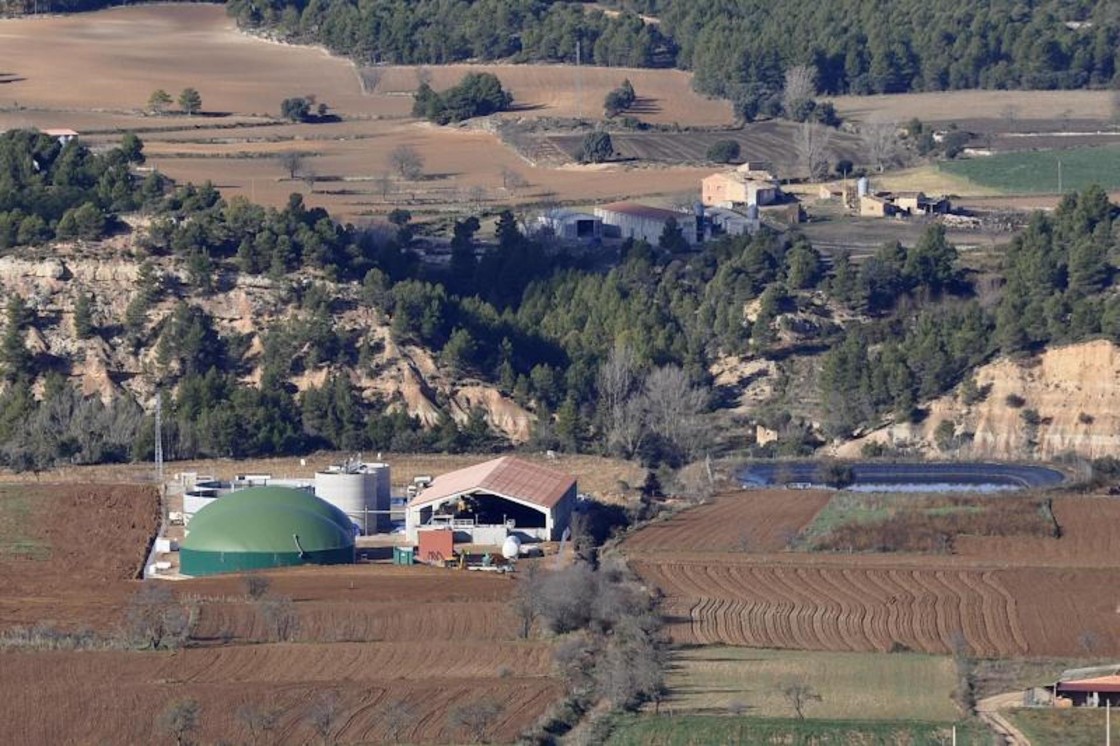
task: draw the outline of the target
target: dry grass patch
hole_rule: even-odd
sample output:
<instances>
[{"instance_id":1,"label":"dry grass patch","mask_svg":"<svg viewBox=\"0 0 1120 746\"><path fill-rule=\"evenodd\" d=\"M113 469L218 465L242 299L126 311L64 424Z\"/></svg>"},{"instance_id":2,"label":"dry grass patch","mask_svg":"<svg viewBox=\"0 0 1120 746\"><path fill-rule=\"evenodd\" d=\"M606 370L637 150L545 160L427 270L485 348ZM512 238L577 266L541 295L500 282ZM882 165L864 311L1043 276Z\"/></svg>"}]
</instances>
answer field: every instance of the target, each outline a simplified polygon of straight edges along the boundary
<instances>
[{"instance_id":1,"label":"dry grass patch","mask_svg":"<svg viewBox=\"0 0 1120 746\"><path fill-rule=\"evenodd\" d=\"M909 654L805 652L718 647L681 650L673 655L668 682L670 697L665 704L677 710L745 714L754 717L792 717L796 715L782 689L795 681L810 686L822 699L805 705L805 718L821 719L858 717L867 720L902 720L955 721L960 715L951 698L955 683L954 667L951 658Z\"/></svg>"},{"instance_id":2,"label":"dry grass patch","mask_svg":"<svg viewBox=\"0 0 1120 746\"><path fill-rule=\"evenodd\" d=\"M1052 120L1068 110L1070 118L1106 120L1111 116L1111 91L1011 91L973 90L947 92L865 96L842 96L831 99L842 117L865 121L870 118L880 118L904 122L915 117L924 121L945 122L966 119L1004 119L1011 113L1015 119Z\"/></svg>"},{"instance_id":3,"label":"dry grass patch","mask_svg":"<svg viewBox=\"0 0 1120 746\"><path fill-rule=\"evenodd\" d=\"M590 493L602 502L624 502L632 497L645 478L646 470L637 463L595 456L558 454L554 459L542 454L516 454L523 459L575 475L581 492ZM239 460L229 459L208 459L172 462L165 466L169 479L179 472L191 472L228 479L238 474L268 474L274 477L312 477L315 470L338 463L352 454L342 452L320 452L307 456ZM38 477L28 473L14 473L0 470L0 483L32 483L37 480L81 484L154 482L154 465L146 463L59 467ZM378 456L391 466L393 490L400 493L416 476L427 475L433 476L498 457L494 454L426 454L366 453L365 457L371 461Z\"/></svg>"}]
</instances>

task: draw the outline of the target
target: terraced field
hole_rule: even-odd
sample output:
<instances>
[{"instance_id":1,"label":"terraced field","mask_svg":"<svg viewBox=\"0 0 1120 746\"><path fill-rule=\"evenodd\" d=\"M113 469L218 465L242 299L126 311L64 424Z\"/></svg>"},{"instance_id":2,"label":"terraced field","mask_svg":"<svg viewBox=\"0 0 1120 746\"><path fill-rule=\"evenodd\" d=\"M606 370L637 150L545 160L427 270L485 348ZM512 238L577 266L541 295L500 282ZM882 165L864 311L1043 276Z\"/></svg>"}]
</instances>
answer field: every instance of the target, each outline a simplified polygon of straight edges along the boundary
<instances>
[{"instance_id":1,"label":"terraced field","mask_svg":"<svg viewBox=\"0 0 1120 746\"><path fill-rule=\"evenodd\" d=\"M1114 587L1119 575L1112 533L1120 502L1102 497L1054 497L1054 513L1063 530L1061 538L960 536L958 554L876 553L814 553L786 550L776 538L812 519L827 496L774 490L729 494L641 530L622 544L635 571L664 595L662 606L673 642L688 645L722 645L828 651L885 651L903 649L939 654L967 651L980 657L1114 655L1120 652L1120 633L1115 622L1118 598L1102 589Z\"/></svg>"},{"instance_id":2,"label":"terraced field","mask_svg":"<svg viewBox=\"0 0 1120 746\"><path fill-rule=\"evenodd\" d=\"M724 644L809 650L886 651L898 646L929 653L948 653L964 644L978 655L994 657L1022 655L1031 651L1020 622L1016 601L993 573L968 570L892 570L825 567L746 565L707 565L687 561L655 565L638 564L638 572L659 587L672 599L666 608L674 641L686 644Z\"/></svg>"}]
</instances>

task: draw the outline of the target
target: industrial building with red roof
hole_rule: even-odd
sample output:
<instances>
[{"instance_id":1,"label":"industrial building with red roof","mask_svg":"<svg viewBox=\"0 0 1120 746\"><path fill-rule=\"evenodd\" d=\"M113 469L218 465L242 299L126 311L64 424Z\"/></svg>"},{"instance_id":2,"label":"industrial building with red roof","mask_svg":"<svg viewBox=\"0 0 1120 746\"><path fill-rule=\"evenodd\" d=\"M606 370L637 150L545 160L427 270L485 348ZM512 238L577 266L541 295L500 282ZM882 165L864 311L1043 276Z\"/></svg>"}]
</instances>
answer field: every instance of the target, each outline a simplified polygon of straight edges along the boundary
<instances>
[{"instance_id":1,"label":"industrial building with red roof","mask_svg":"<svg viewBox=\"0 0 1120 746\"><path fill-rule=\"evenodd\" d=\"M558 540L568 526L571 513L576 503L577 481L570 475L511 456L506 456L438 476L408 503L405 531L411 541L416 542L420 531L428 529L454 530L457 540L475 543L501 544L506 536L513 535L523 540L538 541Z\"/></svg>"}]
</instances>

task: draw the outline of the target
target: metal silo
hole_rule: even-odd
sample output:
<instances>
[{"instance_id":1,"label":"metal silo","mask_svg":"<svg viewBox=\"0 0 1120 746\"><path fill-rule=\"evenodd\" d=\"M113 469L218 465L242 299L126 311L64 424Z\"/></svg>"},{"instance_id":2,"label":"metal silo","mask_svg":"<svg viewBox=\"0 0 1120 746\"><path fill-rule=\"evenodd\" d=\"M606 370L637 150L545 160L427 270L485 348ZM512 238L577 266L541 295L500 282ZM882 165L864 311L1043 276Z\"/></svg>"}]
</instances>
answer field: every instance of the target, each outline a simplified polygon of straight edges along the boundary
<instances>
[{"instance_id":1,"label":"metal silo","mask_svg":"<svg viewBox=\"0 0 1120 746\"><path fill-rule=\"evenodd\" d=\"M337 507L349 516L364 534L390 531L390 472L387 464L367 464L355 460L317 472L315 476L315 495Z\"/></svg>"}]
</instances>

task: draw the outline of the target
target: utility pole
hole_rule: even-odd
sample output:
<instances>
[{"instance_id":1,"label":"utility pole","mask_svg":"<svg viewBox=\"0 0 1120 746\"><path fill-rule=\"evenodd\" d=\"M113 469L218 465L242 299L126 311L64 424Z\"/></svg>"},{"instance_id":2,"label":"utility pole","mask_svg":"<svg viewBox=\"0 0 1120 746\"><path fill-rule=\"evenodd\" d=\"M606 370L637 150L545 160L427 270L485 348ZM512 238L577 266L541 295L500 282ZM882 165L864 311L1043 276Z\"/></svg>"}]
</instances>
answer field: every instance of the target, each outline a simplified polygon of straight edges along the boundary
<instances>
[{"instance_id":1,"label":"utility pole","mask_svg":"<svg viewBox=\"0 0 1120 746\"><path fill-rule=\"evenodd\" d=\"M575 78L577 106L577 117L581 119L583 115L582 110L582 86L580 66L581 66L581 41L577 39L576 44L576 67Z\"/></svg>"}]
</instances>

